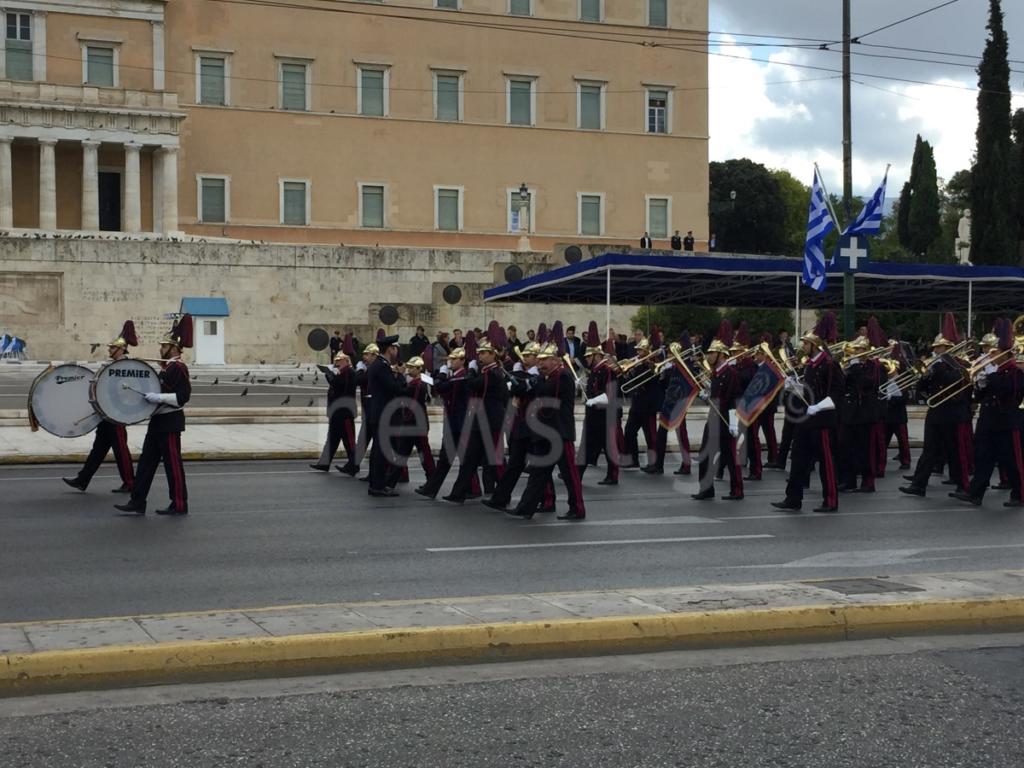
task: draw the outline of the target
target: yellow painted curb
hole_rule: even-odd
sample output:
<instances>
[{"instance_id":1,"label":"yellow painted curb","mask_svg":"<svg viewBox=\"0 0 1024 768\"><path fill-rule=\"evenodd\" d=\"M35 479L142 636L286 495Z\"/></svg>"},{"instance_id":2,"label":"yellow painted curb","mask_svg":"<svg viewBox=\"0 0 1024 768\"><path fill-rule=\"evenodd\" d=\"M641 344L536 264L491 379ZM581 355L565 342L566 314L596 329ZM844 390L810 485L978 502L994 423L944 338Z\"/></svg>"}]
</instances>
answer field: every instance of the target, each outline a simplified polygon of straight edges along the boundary
<instances>
[{"instance_id":1,"label":"yellow painted curb","mask_svg":"<svg viewBox=\"0 0 1024 768\"><path fill-rule=\"evenodd\" d=\"M560 621L381 630L232 640L110 647L0 656L0 696L144 684L268 677L441 663L636 652L706 647L853 639L901 634L1018 629L1024 626L1024 598L1009 597L989 599L845 606L834 605L667 614Z\"/></svg>"}]
</instances>

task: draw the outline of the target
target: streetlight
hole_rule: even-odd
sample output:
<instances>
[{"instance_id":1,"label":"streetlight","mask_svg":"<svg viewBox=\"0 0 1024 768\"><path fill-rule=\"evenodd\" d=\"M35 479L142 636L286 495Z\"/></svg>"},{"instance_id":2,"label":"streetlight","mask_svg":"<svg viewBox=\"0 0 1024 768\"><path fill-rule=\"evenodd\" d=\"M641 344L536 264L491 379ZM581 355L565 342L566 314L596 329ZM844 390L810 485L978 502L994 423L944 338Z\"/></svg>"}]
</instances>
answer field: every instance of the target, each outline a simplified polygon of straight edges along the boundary
<instances>
[{"instance_id":1,"label":"streetlight","mask_svg":"<svg viewBox=\"0 0 1024 768\"><path fill-rule=\"evenodd\" d=\"M530 190L524 181L520 186L518 191L519 199L519 204L518 209L519 213L518 228L521 234L517 248L520 251L529 251L531 248L529 241L530 222L529 217Z\"/></svg>"}]
</instances>

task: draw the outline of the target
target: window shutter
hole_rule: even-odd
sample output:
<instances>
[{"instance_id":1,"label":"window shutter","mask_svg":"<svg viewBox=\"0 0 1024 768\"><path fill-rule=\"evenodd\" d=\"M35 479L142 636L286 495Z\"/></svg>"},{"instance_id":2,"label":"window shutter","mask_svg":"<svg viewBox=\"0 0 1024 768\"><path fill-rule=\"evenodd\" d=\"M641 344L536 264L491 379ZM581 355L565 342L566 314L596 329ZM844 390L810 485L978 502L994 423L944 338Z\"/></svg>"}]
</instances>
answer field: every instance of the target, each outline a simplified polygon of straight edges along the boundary
<instances>
[{"instance_id":1,"label":"window shutter","mask_svg":"<svg viewBox=\"0 0 1024 768\"><path fill-rule=\"evenodd\" d=\"M383 228L384 224L384 188L381 186L364 186L362 189L362 208L363 216L362 227Z\"/></svg>"},{"instance_id":2,"label":"window shutter","mask_svg":"<svg viewBox=\"0 0 1024 768\"><path fill-rule=\"evenodd\" d=\"M437 97L437 119L455 121L460 120L459 107L459 76L447 75L436 75Z\"/></svg>"},{"instance_id":3,"label":"window shutter","mask_svg":"<svg viewBox=\"0 0 1024 768\"><path fill-rule=\"evenodd\" d=\"M16 41L8 39L6 43L6 78L12 80L33 80L32 43L23 41Z\"/></svg>"},{"instance_id":4,"label":"window shutter","mask_svg":"<svg viewBox=\"0 0 1024 768\"><path fill-rule=\"evenodd\" d=\"M530 4L530 0L511 0L510 5L510 13L513 15L522 15L527 16L531 14Z\"/></svg>"},{"instance_id":5,"label":"window shutter","mask_svg":"<svg viewBox=\"0 0 1024 768\"><path fill-rule=\"evenodd\" d=\"M442 189L437 192L438 198L437 202L438 210L438 230L459 231L459 225L458 213L459 203L459 190L451 189Z\"/></svg>"},{"instance_id":6,"label":"window shutter","mask_svg":"<svg viewBox=\"0 0 1024 768\"><path fill-rule=\"evenodd\" d=\"M225 105L225 63L223 59L210 57L200 57L200 103L210 105Z\"/></svg>"},{"instance_id":7,"label":"window shutter","mask_svg":"<svg viewBox=\"0 0 1024 768\"><path fill-rule=\"evenodd\" d=\"M384 72L379 70L361 70L361 91L362 107L361 114L369 116L384 116Z\"/></svg>"},{"instance_id":8,"label":"window shutter","mask_svg":"<svg viewBox=\"0 0 1024 768\"><path fill-rule=\"evenodd\" d=\"M581 198L581 233L585 235L601 235L601 200L599 196L593 195L583 195Z\"/></svg>"},{"instance_id":9,"label":"window shutter","mask_svg":"<svg viewBox=\"0 0 1024 768\"><path fill-rule=\"evenodd\" d=\"M648 0L648 9L649 7L648 20L649 26L656 27L668 27L667 12L667 0Z\"/></svg>"},{"instance_id":10,"label":"window shutter","mask_svg":"<svg viewBox=\"0 0 1024 768\"><path fill-rule=\"evenodd\" d=\"M87 47L87 84L104 87L114 87L114 52L111 48Z\"/></svg>"},{"instance_id":11,"label":"window shutter","mask_svg":"<svg viewBox=\"0 0 1024 768\"><path fill-rule=\"evenodd\" d=\"M532 124L531 115L531 98L532 82L527 80L510 80L509 85L510 113L510 123L517 125L528 125Z\"/></svg>"},{"instance_id":12,"label":"window shutter","mask_svg":"<svg viewBox=\"0 0 1024 768\"><path fill-rule=\"evenodd\" d=\"M580 85L580 127L586 129L601 129L601 90L600 86Z\"/></svg>"},{"instance_id":13,"label":"window shutter","mask_svg":"<svg viewBox=\"0 0 1024 768\"><path fill-rule=\"evenodd\" d=\"M202 203L201 216L203 222L222 223L226 221L225 181L223 179L203 178L201 184Z\"/></svg>"},{"instance_id":14,"label":"window shutter","mask_svg":"<svg viewBox=\"0 0 1024 768\"><path fill-rule=\"evenodd\" d=\"M292 110L306 110L306 64L282 63L281 67L282 87L282 108Z\"/></svg>"},{"instance_id":15,"label":"window shutter","mask_svg":"<svg viewBox=\"0 0 1024 768\"><path fill-rule=\"evenodd\" d=\"M285 182L283 194L284 198L284 223L292 225L303 225L307 224L306 199L306 184L301 182Z\"/></svg>"},{"instance_id":16,"label":"window shutter","mask_svg":"<svg viewBox=\"0 0 1024 768\"><path fill-rule=\"evenodd\" d=\"M667 112L668 92L663 90L653 90L648 92L648 132L653 133L667 133Z\"/></svg>"},{"instance_id":17,"label":"window shutter","mask_svg":"<svg viewBox=\"0 0 1024 768\"><path fill-rule=\"evenodd\" d=\"M668 236L668 201L665 199L649 199L649 233L652 238L664 238Z\"/></svg>"}]
</instances>

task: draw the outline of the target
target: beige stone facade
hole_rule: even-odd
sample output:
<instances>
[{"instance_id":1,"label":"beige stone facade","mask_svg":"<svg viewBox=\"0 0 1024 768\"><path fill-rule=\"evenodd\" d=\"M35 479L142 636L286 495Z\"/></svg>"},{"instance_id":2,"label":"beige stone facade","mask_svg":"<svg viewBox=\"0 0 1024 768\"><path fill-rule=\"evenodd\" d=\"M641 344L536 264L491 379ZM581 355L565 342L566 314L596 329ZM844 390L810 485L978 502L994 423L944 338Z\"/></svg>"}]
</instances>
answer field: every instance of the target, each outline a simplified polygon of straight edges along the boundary
<instances>
[{"instance_id":1,"label":"beige stone facade","mask_svg":"<svg viewBox=\"0 0 1024 768\"><path fill-rule=\"evenodd\" d=\"M4 28L0 64L0 229L99 230L302 243L544 251L564 242L635 243L645 229L657 235L692 229L699 241L707 237L708 157L707 57L699 51L707 30L707 0L296 0L233 2L209 0L0 0ZM520 211L519 188L529 189L528 205Z\"/></svg>"}]
</instances>

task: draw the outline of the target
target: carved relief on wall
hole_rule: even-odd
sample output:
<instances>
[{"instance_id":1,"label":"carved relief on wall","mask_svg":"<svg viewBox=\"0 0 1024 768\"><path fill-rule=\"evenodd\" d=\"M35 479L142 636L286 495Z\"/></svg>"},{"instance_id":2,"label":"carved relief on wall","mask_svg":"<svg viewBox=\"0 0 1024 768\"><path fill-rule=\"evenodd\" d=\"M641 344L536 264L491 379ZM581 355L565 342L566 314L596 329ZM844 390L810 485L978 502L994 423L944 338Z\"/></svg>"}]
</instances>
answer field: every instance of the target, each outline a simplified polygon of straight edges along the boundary
<instances>
[{"instance_id":1,"label":"carved relief on wall","mask_svg":"<svg viewBox=\"0 0 1024 768\"><path fill-rule=\"evenodd\" d=\"M6 332L15 333L21 328L29 326L59 326L63 324L63 306L62 273L0 272L0 329Z\"/></svg>"}]
</instances>

